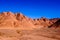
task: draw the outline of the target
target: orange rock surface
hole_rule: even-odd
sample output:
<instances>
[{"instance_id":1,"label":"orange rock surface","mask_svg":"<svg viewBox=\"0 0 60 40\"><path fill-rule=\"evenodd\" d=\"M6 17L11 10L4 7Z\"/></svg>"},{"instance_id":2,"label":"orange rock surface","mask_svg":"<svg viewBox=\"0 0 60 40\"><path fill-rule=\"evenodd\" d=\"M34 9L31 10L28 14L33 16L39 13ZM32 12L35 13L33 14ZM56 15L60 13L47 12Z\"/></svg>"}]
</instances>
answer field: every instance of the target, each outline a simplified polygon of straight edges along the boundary
<instances>
[{"instance_id":1,"label":"orange rock surface","mask_svg":"<svg viewBox=\"0 0 60 40\"><path fill-rule=\"evenodd\" d=\"M44 18L44 17L36 19L29 18L21 13L17 13L7 12L4 12L0 13L0 40L60 40L60 18L56 18L50 19Z\"/></svg>"}]
</instances>

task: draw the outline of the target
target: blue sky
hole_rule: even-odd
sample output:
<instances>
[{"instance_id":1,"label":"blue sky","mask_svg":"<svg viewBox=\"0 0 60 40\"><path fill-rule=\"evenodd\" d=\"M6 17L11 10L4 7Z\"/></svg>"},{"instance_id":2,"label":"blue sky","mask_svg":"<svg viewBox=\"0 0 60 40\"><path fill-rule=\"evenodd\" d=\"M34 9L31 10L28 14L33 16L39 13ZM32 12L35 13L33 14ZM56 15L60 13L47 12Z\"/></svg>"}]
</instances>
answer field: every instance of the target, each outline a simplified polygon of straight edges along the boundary
<instances>
[{"instance_id":1,"label":"blue sky","mask_svg":"<svg viewBox=\"0 0 60 40\"><path fill-rule=\"evenodd\" d=\"M16 12L21 12L25 15L31 18L37 18L44 17L49 18L53 18L57 17L55 18L59 17L60 19L60 0L0 0L0 12L4 12L2 11L6 12L4 11L9 12L7 11Z\"/></svg>"}]
</instances>

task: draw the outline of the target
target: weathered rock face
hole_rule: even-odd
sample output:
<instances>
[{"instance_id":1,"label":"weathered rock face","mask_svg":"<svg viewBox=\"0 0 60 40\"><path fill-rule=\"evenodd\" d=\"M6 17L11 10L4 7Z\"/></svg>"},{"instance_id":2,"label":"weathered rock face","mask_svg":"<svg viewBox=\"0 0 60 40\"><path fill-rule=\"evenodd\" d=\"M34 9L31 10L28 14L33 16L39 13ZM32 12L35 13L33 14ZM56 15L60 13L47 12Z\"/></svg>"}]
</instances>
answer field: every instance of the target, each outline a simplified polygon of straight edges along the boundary
<instances>
[{"instance_id":1,"label":"weathered rock face","mask_svg":"<svg viewBox=\"0 0 60 40\"><path fill-rule=\"evenodd\" d=\"M49 26L49 27L53 27L56 28L60 27L60 19L56 21L56 22Z\"/></svg>"},{"instance_id":2,"label":"weathered rock face","mask_svg":"<svg viewBox=\"0 0 60 40\"><path fill-rule=\"evenodd\" d=\"M59 24L60 26L60 18L56 18L50 19L45 18L41 18L39 19L34 19L35 22L34 23L35 27L37 24L38 26L49 27L49 26L52 27L57 26L55 27L60 27Z\"/></svg>"},{"instance_id":3,"label":"weathered rock face","mask_svg":"<svg viewBox=\"0 0 60 40\"><path fill-rule=\"evenodd\" d=\"M41 18L39 19L34 19L35 22L34 25L44 26L45 27L50 25L50 20L46 18Z\"/></svg>"},{"instance_id":4,"label":"weathered rock face","mask_svg":"<svg viewBox=\"0 0 60 40\"><path fill-rule=\"evenodd\" d=\"M24 29L30 29L35 28L34 24L30 21L29 22L30 18L27 17L20 13L13 14L12 12L2 12L0 15L0 27L9 27L16 28L14 27ZM31 20L32 20L32 19L31 18Z\"/></svg>"},{"instance_id":5,"label":"weathered rock face","mask_svg":"<svg viewBox=\"0 0 60 40\"><path fill-rule=\"evenodd\" d=\"M15 15L13 13L9 12L2 12L4 13L0 14L0 27L14 27L13 23L18 21L15 19Z\"/></svg>"},{"instance_id":6,"label":"weathered rock face","mask_svg":"<svg viewBox=\"0 0 60 40\"><path fill-rule=\"evenodd\" d=\"M49 19L45 18L33 19L29 18L25 16L21 13L15 13L15 14L11 12L4 12L0 13L0 27L5 27L9 28L10 27L14 28L27 29L31 29L38 28L47 27L55 23L59 18Z\"/></svg>"}]
</instances>

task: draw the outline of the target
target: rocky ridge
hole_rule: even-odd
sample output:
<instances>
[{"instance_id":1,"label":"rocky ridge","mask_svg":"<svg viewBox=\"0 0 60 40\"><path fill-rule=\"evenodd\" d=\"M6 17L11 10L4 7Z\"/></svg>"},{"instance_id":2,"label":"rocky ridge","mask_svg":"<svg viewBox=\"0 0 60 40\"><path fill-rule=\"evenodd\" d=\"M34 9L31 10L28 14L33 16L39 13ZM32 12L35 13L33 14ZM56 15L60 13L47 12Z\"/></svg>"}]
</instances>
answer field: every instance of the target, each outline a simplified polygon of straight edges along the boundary
<instances>
[{"instance_id":1,"label":"rocky ridge","mask_svg":"<svg viewBox=\"0 0 60 40\"><path fill-rule=\"evenodd\" d=\"M35 19L29 18L25 16L21 13L15 13L15 14L11 12L3 12L1 13L0 14L0 27L4 27L7 28L5 27L10 28L10 27L14 28L27 29L32 29L44 27L47 27L53 24L57 21L59 20L57 19L60 19L60 18L49 19L43 17L38 19Z\"/></svg>"}]
</instances>

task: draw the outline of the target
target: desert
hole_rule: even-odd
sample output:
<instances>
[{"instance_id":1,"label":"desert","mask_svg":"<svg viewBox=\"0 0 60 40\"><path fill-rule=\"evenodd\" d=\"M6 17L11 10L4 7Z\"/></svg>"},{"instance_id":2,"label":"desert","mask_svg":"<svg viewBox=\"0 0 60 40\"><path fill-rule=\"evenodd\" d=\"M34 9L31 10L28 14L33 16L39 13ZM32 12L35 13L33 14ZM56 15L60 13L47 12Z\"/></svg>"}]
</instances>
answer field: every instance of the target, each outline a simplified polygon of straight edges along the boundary
<instances>
[{"instance_id":1,"label":"desert","mask_svg":"<svg viewBox=\"0 0 60 40\"><path fill-rule=\"evenodd\" d=\"M20 13L6 12L1 12L0 15L0 40L60 40L60 18L54 18L50 19L43 17L37 19L33 19L28 17L24 15L22 14L24 13Z\"/></svg>"}]
</instances>

